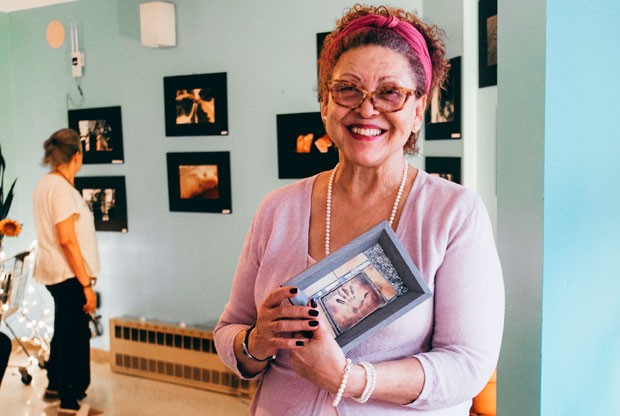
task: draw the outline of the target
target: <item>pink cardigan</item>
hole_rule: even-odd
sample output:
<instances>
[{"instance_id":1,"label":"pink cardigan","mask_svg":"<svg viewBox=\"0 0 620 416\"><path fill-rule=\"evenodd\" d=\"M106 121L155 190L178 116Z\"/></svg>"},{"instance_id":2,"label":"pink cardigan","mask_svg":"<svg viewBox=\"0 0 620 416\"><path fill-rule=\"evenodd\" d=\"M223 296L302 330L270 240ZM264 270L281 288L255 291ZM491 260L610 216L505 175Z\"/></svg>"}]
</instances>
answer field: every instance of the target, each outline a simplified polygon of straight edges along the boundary
<instances>
[{"instance_id":1,"label":"pink cardigan","mask_svg":"<svg viewBox=\"0 0 620 416\"><path fill-rule=\"evenodd\" d=\"M363 405L345 398L338 407L339 415L390 415L411 414L468 416L471 400L485 385L497 363L500 348L504 316L504 291L502 275L489 218L484 205L476 193L463 187L420 171L406 202L396 232L433 293L432 297L382 330L347 354L354 362L363 360L377 362L415 356L421 361L425 374L425 385L419 398L407 406L372 400ZM312 187L316 177L311 177L274 191L267 196L259 208L246 238L234 279L230 298L215 329L215 342L221 360L240 376L233 350L233 339L237 333L256 321L256 308L268 293L308 267L308 242ZM251 407L252 415L321 415L324 406L331 406L331 395L296 375L291 368L288 351L280 351L276 359L261 376L262 380Z\"/></svg>"}]
</instances>

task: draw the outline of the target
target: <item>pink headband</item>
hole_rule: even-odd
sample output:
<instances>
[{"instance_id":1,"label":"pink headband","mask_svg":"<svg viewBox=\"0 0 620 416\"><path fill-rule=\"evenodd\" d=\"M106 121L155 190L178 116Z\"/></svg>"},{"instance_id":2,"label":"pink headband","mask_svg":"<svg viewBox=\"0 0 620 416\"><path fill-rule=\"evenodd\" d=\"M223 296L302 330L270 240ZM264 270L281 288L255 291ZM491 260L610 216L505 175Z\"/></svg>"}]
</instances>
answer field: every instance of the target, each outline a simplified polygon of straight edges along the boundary
<instances>
[{"instance_id":1,"label":"pink headband","mask_svg":"<svg viewBox=\"0 0 620 416\"><path fill-rule=\"evenodd\" d=\"M373 27L380 29L390 29L405 39L420 60L424 69L426 82L425 88L425 92L429 94L432 75L432 65L427 46L425 40L418 30L413 25L401 21L395 16L386 17L374 14L368 14L356 19L339 33L331 44L326 57L330 58L334 47L343 37L356 30Z\"/></svg>"}]
</instances>

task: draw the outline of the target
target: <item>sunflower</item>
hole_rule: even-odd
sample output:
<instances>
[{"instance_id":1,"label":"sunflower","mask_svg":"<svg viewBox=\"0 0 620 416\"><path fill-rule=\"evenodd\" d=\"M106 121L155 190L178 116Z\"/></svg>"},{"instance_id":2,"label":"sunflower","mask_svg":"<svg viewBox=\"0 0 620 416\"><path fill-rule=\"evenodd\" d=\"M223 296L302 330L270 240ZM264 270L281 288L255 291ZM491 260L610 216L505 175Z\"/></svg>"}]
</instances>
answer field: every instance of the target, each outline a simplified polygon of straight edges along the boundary
<instances>
[{"instance_id":1,"label":"sunflower","mask_svg":"<svg viewBox=\"0 0 620 416\"><path fill-rule=\"evenodd\" d=\"M0 235L11 237L17 237L20 233L22 227L20 223L15 220L6 218L1 220L0 221Z\"/></svg>"}]
</instances>

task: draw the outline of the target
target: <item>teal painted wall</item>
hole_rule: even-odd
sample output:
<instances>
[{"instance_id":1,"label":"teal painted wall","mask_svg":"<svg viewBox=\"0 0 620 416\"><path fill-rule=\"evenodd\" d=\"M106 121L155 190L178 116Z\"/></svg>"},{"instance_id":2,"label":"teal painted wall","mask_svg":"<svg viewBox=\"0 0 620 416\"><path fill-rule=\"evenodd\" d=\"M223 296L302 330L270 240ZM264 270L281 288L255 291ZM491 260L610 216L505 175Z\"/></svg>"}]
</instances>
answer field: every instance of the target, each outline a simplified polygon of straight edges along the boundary
<instances>
[{"instance_id":1,"label":"teal painted wall","mask_svg":"<svg viewBox=\"0 0 620 416\"><path fill-rule=\"evenodd\" d=\"M120 105L122 109L125 161L124 165L86 165L80 176L121 175L126 176L129 233L98 232L103 268L100 282L103 304L101 311L104 319L126 314L189 323L213 322L219 316L227 299L241 246L256 207L267 192L290 182L277 179L276 114L316 111L316 33L330 30L350 1L325 0L306 2L267 0L251 5L247 1L176 0L177 47L168 49L148 49L139 44L139 0L80 0L76 2L8 14L2 17L9 34L12 100L10 107L2 106L2 117L13 121L14 160L9 160L19 176L18 198L12 211L24 225L23 235L8 242L9 252L26 248L35 237L30 194L45 171L40 165L43 142L52 131L67 125L67 109ZM163 76L212 72L228 72L229 137L164 137ZM174 151L231 151L233 215L169 213L165 154ZM71 22L77 22L86 64L81 85L85 97L82 102L70 73L70 42L55 50L46 45L45 32L50 20L59 20L68 28ZM421 1L396 1L392 4L421 11ZM97 338L93 346L107 349L107 337ZM7 87L0 76L0 88Z\"/></svg>"},{"instance_id":2,"label":"teal painted wall","mask_svg":"<svg viewBox=\"0 0 620 416\"><path fill-rule=\"evenodd\" d=\"M542 415L620 415L620 324L620 284L618 280L618 255L620 251L620 187L617 174L620 163L620 136L616 124L618 117L618 92L617 69L620 65L620 4L611 0L588 1L587 7L575 0L548 0L546 89L544 238L542 354Z\"/></svg>"},{"instance_id":3,"label":"teal painted wall","mask_svg":"<svg viewBox=\"0 0 620 416\"><path fill-rule=\"evenodd\" d=\"M15 161L14 152L13 129L12 97L11 88L10 53L9 15L4 13L0 13L0 144L2 148L3 155L7 161L5 180L10 183L16 175L16 164L9 161ZM9 214L14 213L11 210Z\"/></svg>"}]
</instances>

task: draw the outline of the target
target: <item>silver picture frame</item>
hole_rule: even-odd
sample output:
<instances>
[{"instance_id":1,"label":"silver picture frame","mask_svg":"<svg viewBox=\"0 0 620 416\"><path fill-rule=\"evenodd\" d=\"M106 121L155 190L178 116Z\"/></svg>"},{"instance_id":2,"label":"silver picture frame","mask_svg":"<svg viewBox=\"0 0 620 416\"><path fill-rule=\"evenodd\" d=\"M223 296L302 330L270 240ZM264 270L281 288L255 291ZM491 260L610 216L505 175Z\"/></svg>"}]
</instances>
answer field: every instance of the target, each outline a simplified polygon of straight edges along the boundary
<instances>
[{"instance_id":1,"label":"silver picture frame","mask_svg":"<svg viewBox=\"0 0 620 416\"><path fill-rule=\"evenodd\" d=\"M298 287L298 295L290 300L293 305L307 305L312 298L317 302L318 307L330 323L330 330L343 351L347 352L377 331L431 297L431 292L418 269L387 221L383 221L359 237L310 267L302 273L281 285Z\"/></svg>"}]
</instances>

